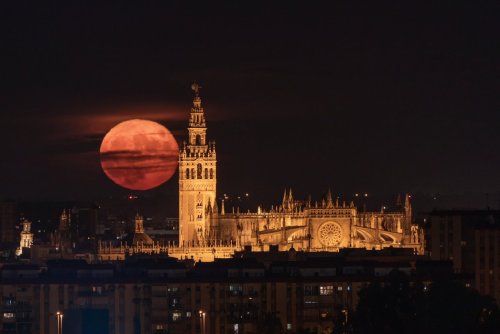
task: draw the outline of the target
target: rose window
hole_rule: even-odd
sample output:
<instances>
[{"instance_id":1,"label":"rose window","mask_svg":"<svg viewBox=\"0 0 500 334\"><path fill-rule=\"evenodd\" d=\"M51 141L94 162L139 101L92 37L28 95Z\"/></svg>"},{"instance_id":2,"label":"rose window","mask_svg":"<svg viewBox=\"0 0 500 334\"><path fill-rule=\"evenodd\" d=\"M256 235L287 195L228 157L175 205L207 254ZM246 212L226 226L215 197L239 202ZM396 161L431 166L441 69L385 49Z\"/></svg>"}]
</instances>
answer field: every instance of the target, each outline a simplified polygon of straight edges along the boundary
<instances>
[{"instance_id":1,"label":"rose window","mask_svg":"<svg viewBox=\"0 0 500 334\"><path fill-rule=\"evenodd\" d=\"M318 233L320 242L325 246L335 246L339 244L342 238L342 229L339 224L332 222L327 222L320 226Z\"/></svg>"}]
</instances>

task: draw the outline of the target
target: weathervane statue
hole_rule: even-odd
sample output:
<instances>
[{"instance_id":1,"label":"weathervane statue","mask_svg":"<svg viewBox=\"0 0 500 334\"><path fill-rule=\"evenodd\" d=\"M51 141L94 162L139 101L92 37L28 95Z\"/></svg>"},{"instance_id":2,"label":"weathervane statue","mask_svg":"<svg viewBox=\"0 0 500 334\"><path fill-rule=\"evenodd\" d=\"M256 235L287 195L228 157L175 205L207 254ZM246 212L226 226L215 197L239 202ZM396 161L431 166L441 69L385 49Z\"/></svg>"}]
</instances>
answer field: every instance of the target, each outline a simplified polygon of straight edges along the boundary
<instances>
[{"instance_id":1,"label":"weathervane statue","mask_svg":"<svg viewBox=\"0 0 500 334\"><path fill-rule=\"evenodd\" d=\"M199 95L199 91L202 87L195 82L191 85L191 88L195 93L197 97Z\"/></svg>"}]
</instances>

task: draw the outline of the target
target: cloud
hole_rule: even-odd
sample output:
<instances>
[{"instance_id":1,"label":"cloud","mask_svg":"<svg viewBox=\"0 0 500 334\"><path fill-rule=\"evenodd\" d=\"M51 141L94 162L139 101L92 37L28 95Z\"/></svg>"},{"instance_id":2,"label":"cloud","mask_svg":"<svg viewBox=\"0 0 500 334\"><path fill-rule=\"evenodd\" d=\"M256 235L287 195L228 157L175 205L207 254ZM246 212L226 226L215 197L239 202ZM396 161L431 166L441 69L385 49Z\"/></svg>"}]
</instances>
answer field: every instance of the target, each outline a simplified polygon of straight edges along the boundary
<instances>
[{"instance_id":1,"label":"cloud","mask_svg":"<svg viewBox=\"0 0 500 334\"><path fill-rule=\"evenodd\" d=\"M162 150L117 150L107 151L101 152L100 156L102 161L115 160L143 161L145 161L154 159L159 160L177 160L178 156L178 150L160 149Z\"/></svg>"},{"instance_id":2,"label":"cloud","mask_svg":"<svg viewBox=\"0 0 500 334\"><path fill-rule=\"evenodd\" d=\"M105 170L110 171L128 171L126 172L132 171L143 172L147 171L150 172L167 170L171 170L172 165L176 165L174 164L159 164L157 165L133 166L110 166L105 168Z\"/></svg>"}]
</instances>

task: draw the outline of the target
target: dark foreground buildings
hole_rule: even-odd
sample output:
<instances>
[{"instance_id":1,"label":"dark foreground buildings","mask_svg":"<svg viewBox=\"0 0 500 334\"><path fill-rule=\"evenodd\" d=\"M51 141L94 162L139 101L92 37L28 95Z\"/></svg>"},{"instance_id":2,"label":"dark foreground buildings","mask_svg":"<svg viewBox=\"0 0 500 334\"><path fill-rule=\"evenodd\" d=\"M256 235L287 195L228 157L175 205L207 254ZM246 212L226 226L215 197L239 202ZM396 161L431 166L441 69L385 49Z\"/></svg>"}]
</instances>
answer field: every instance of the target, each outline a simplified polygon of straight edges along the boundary
<instances>
[{"instance_id":1,"label":"dark foreground buildings","mask_svg":"<svg viewBox=\"0 0 500 334\"><path fill-rule=\"evenodd\" d=\"M176 260L168 257L131 257L115 264L88 264L81 260L53 260L44 265L22 264L6 264L1 268L0 294L2 298L0 328L2 333L90 333L118 333L122 334L149 333L258 333L271 324L290 334L308 329L312 332L329 333L334 327L349 321L349 315L358 303L358 293L364 286L385 280L393 270L398 270L408 275L410 282L420 282L425 286L437 278L452 275L452 266L450 261L431 261L428 257L415 255L408 249L386 249L378 252L347 248L339 253L305 253L292 250L283 253L273 248L268 252L251 253L247 250L236 254L235 258L206 263Z\"/></svg>"},{"instance_id":2,"label":"dark foreground buildings","mask_svg":"<svg viewBox=\"0 0 500 334\"><path fill-rule=\"evenodd\" d=\"M433 260L449 260L453 262L454 272L470 276L474 286L480 293L494 297L497 301L500 300L500 210L449 210L445 211L433 211L427 219L427 224L425 228L426 234L427 250Z\"/></svg>"}]
</instances>

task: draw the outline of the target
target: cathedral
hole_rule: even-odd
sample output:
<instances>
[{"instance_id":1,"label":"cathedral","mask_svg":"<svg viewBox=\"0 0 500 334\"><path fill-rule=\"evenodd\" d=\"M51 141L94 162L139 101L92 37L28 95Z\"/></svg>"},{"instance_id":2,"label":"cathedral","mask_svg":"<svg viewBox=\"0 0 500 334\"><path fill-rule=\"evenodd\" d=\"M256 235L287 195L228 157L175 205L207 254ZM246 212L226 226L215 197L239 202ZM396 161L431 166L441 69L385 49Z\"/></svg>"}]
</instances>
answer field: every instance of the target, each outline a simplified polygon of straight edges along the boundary
<instances>
[{"instance_id":1,"label":"cathedral","mask_svg":"<svg viewBox=\"0 0 500 334\"><path fill-rule=\"evenodd\" d=\"M387 212L383 209L376 212L359 211L353 202L348 203L333 199L330 190L320 203L309 200L295 199L291 190L285 192L280 203L266 211L258 207L257 212L226 212L223 201L218 203L216 194L217 172L216 146L214 141L209 141L207 135L207 125L198 85L193 83L192 88L195 94L189 117L188 140L180 146L179 161L179 241L178 250L172 250L168 253L176 257L180 254L188 254L194 258L204 259L203 250L211 249L215 256L220 250L250 248L254 251L267 251L272 246L278 246L279 251L293 248L298 251L337 251L342 248L354 248L381 249L386 247L411 248L418 254L422 254L424 249L423 229L412 223L412 209L409 194L404 200L398 199L397 211Z\"/></svg>"},{"instance_id":2,"label":"cathedral","mask_svg":"<svg viewBox=\"0 0 500 334\"><path fill-rule=\"evenodd\" d=\"M285 191L280 203L265 210L259 207L256 212L241 212L238 208L226 213L224 201L218 202L216 193L217 177L216 142L208 140L205 114L200 95L200 87L193 83L192 88L195 94L189 117L188 140L180 145L179 162L179 243L160 244L151 239L144 231L141 215L136 215L135 232L132 244L120 242L120 246L107 242L99 242L97 255L100 260L123 260L126 254L144 253L153 254L167 254L175 258L212 261L216 258L229 258L237 251L248 249L255 251L267 251L271 249L316 252L337 252L343 248L360 248L380 250L387 247L410 248L417 254L424 254L424 231L412 221L411 197L407 194L404 199L398 198L395 211L388 212L383 208L376 212L368 212L358 209L352 201L348 203L332 197L330 190L320 203L294 198L292 190ZM58 238L59 243L68 238L63 238L67 229L63 223Z\"/></svg>"}]
</instances>

